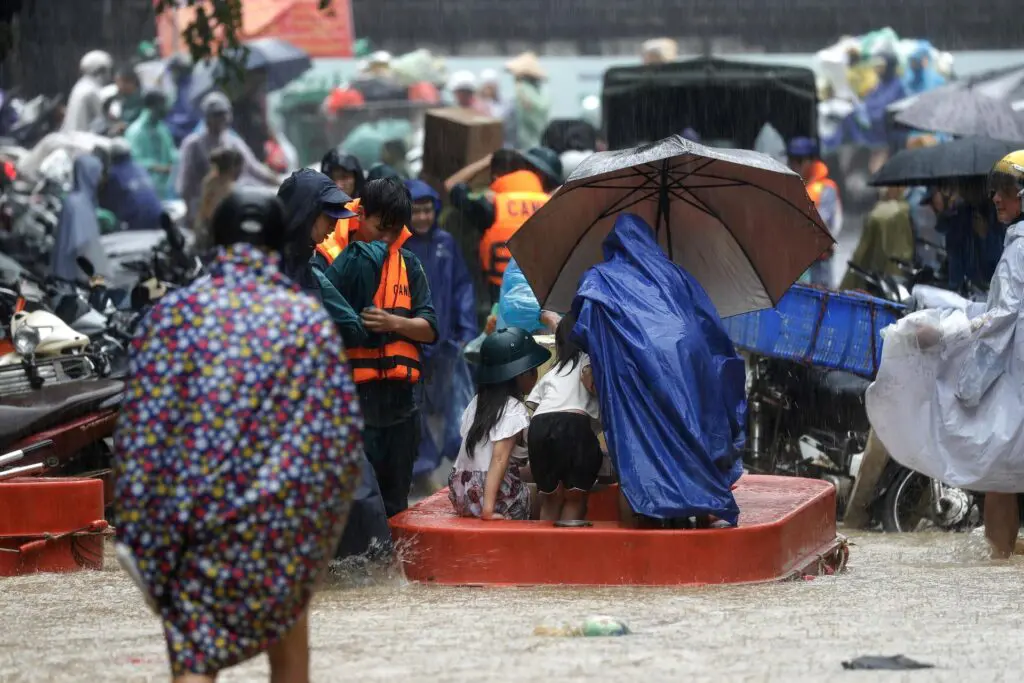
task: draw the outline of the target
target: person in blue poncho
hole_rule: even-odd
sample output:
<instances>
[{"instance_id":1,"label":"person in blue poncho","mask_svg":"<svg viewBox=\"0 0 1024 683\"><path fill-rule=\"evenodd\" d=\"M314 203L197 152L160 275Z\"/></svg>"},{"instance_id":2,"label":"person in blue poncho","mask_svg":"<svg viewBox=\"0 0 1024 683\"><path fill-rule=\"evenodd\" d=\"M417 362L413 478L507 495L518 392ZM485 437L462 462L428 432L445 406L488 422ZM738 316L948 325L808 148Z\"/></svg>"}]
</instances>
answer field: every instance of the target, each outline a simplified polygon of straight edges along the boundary
<instances>
[{"instance_id":1,"label":"person in blue poncho","mask_svg":"<svg viewBox=\"0 0 1024 683\"><path fill-rule=\"evenodd\" d=\"M945 84L946 80L931 63L931 48L928 42L922 41L917 48L911 55L908 61L908 68L903 80L903 86L907 96L916 95L933 89Z\"/></svg>"},{"instance_id":2,"label":"person in blue poncho","mask_svg":"<svg viewBox=\"0 0 1024 683\"><path fill-rule=\"evenodd\" d=\"M412 235L404 246L420 259L429 285L437 323L438 338L435 345L423 347L423 382L419 385L421 418L421 439L413 473L415 478L427 477L439 467L443 458L456 459L460 445L459 419L472 397L473 389L470 371L460 351L478 334L475 305L475 294L471 277L453 236L437 226L437 219L441 210L441 197L426 182L409 179L406 183L412 198L412 219L409 225Z\"/></svg>"},{"instance_id":3,"label":"person in blue poncho","mask_svg":"<svg viewBox=\"0 0 1024 683\"><path fill-rule=\"evenodd\" d=\"M99 193L100 206L112 212L125 230L156 230L160 228L160 219L163 212L163 204L150 176L144 167L133 159L130 144L122 137L111 142L110 161L107 171L106 180Z\"/></svg>"},{"instance_id":4,"label":"person in blue poncho","mask_svg":"<svg viewBox=\"0 0 1024 683\"><path fill-rule=\"evenodd\" d=\"M617 470L625 500L641 525L688 526L692 517L700 527L715 520L735 526L740 512L730 489L742 473L741 453L745 442L745 370L706 292L690 274L670 261L658 245L653 231L638 215L621 214L603 245L605 261L589 269L583 277L571 309L578 319L572 337L589 356L610 454Z\"/></svg>"}]
</instances>

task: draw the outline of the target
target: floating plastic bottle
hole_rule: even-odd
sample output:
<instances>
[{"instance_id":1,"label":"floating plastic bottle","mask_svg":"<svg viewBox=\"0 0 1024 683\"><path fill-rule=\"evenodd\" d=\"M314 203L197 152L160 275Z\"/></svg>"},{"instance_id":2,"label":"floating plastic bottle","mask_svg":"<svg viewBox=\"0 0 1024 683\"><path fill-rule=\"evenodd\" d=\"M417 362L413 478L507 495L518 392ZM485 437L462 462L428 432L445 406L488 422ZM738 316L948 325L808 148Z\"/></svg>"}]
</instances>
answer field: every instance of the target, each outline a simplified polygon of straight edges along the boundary
<instances>
[{"instance_id":1,"label":"floating plastic bottle","mask_svg":"<svg viewBox=\"0 0 1024 683\"><path fill-rule=\"evenodd\" d=\"M539 626L535 628L534 635L541 636L586 637L617 636L627 635L631 633L630 629L625 623L618 619L606 616L592 616L585 619L580 625L574 626L553 627Z\"/></svg>"}]
</instances>

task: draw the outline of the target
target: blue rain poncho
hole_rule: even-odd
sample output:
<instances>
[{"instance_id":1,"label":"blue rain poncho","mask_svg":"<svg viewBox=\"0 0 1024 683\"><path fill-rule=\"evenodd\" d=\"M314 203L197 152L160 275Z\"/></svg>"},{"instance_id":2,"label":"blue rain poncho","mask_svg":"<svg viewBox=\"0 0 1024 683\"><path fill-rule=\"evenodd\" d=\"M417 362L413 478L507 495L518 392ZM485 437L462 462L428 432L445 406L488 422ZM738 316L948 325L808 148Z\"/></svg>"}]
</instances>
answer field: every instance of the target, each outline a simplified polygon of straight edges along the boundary
<instances>
[{"instance_id":1,"label":"blue rain poncho","mask_svg":"<svg viewBox=\"0 0 1024 683\"><path fill-rule=\"evenodd\" d=\"M730 488L742 473L741 453L745 442L745 370L705 290L690 274L670 261L656 242L651 228L635 214L622 214L604 243L605 261L585 272L572 307L578 318L572 334L591 359L608 446L626 498L637 513L660 520L712 515L735 525L739 511Z\"/></svg>"}]
</instances>

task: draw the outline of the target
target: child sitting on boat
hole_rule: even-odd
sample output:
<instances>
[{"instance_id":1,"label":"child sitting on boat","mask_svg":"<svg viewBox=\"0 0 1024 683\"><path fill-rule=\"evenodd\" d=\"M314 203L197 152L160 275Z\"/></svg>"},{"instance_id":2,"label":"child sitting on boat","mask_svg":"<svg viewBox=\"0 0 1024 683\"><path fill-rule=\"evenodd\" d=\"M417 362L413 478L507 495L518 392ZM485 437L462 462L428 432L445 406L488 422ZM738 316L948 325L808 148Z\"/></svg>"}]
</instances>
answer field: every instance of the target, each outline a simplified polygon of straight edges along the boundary
<instances>
[{"instance_id":1,"label":"child sitting on boat","mask_svg":"<svg viewBox=\"0 0 1024 683\"><path fill-rule=\"evenodd\" d=\"M584 519L587 495L595 483L602 465L603 455L592 425L599 417L598 401L592 392L592 378L585 382L584 371L589 378L590 358L569 338L577 318L568 314L559 323L555 333L556 363L535 386L525 403L535 410L529 428L529 459L531 471L540 497L540 519L550 521Z\"/></svg>"},{"instance_id":2,"label":"child sitting on boat","mask_svg":"<svg viewBox=\"0 0 1024 683\"><path fill-rule=\"evenodd\" d=\"M530 497L528 488L521 478L517 456L521 456L530 419L524 399L537 382L537 368L550 359L550 352L539 345L526 331L518 328L500 330L489 336L482 344L477 372L477 392L462 416L460 433L462 444L449 480L449 499L458 515L486 519L503 519L526 520L530 518Z\"/></svg>"}]
</instances>

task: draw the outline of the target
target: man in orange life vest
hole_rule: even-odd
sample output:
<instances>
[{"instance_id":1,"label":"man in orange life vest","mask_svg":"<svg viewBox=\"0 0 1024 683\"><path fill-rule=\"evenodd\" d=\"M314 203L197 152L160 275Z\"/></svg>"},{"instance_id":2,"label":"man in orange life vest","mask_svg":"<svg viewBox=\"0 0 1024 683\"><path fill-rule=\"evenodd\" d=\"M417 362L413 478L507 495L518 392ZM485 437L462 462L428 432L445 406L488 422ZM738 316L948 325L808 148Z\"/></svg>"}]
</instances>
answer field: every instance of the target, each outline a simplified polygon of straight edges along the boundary
<instances>
[{"instance_id":1,"label":"man in orange life vest","mask_svg":"<svg viewBox=\"0 0 1024 683\"><path fill-rule=\"evenodd\" d=\"M498 301L503 274L511 257L506 245L508 241L529 217L548 200L544 180L553 187L560 181L560 169L554 169L540 148L524 153L508 150L501 150L461 170L446 181L446 187L450 193L452 204L466 214L482 233L478 251L479 263L489 290L492 304ZM489 165L492 180L487 197L475 200L470 198L467 182Z\"/></svg>"},{"instance_id":2,"label":"man in orange life vest","mask_svg":"<svg viewBox=\"0 0 1024 683\"><path fill-rule=\"evenodd\" d=\"M843 213L837 184L828 177L828 168L820 159L818 142L808 137L795 137L787 145L787 155L790 168L804 179L808 194L834 239L837 238L842 227ZM834 286L831 260L834 251L830 249L807 271L811 283L829 287Z\"/></svg>"},{"instance_id":3,"label":"man in orange life vest","mask_svg":"<svg viewBox=\"0 0 1024 683\"><path fill-rule=\"evenodd\" d=\"M437 337L437 321L422 264L403 244L411 235L406 226L411 220L411 196L401 180L386 178L365 183L359 209L359 241L351 242L325 270L313 269L320 281L322 303L340 328L357 385L364 422L364 450L375 471L388 517L406 510L420 435L419 418L412 390L421 377L421 345L434 343Z\"/></svg>"}]
</instances>

